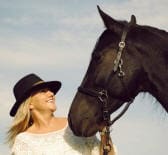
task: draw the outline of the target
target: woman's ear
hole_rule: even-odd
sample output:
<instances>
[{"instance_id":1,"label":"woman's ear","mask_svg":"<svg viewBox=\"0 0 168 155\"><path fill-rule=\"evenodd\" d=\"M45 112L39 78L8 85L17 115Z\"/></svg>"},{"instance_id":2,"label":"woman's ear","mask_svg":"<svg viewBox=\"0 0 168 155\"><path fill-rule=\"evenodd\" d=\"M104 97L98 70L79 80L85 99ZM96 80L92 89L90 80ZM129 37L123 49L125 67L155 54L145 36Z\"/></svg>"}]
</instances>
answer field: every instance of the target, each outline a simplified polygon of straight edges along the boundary
<instances>
[{"instance_id":1,"label":"woman's ear","mask_svg":"<svg viewBox=\"0 0 168 155\"><path fill-rule=\"evenodd\" d=\"M31 102L29 105L29 109L32 110L34 107Z\"/></svg>"}]
</instances>

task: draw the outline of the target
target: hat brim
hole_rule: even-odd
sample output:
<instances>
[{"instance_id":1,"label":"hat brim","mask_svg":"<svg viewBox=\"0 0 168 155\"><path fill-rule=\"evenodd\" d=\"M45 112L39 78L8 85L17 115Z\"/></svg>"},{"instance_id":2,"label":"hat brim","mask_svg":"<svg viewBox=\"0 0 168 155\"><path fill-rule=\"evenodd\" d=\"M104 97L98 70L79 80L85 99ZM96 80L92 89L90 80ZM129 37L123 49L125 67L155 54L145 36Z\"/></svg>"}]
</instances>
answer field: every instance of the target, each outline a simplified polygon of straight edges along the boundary
<instances>
[{"instance_id":1,"label":"hat brim","mask_svg":"<svg viewBox=\"0 0 168 155\"><path fill-rule=\"evenodd\" d=\"M13 116L11 117L15 116L16 113L18 109L22 102L28 98L32 93L45 88L49 88L55 95L61 87L61 82L59 81L50 81L48 82L43 82L38 84L34 86L30 89L26 91L24 95L20 100L16 101L12 108L10 112L10 116Z\"/></svg>"}]
</instances>

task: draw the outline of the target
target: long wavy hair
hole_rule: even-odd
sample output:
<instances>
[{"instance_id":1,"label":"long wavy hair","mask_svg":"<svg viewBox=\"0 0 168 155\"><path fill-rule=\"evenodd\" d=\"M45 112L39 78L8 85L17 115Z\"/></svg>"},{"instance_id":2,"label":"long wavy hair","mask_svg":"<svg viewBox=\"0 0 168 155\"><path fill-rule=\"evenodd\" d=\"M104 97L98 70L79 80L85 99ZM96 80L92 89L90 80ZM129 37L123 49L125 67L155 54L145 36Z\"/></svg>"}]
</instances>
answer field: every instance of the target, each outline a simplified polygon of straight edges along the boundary
<instances>
[{"instance_id":1,"label":"long wavy hair","mask_svg":"<svg viewBox=\"0 0 168 155\"><path fill-rule=\"evenodd\" d=\"M27 129L32 125L33 121L31 117L31 114L29 106L31 101L31 96L29 97L23 102L22 103L19 108L14 118L12 125L8 131L7 134L7 143L9 143L9 145L11 148L14 143L16 137L19 133L23 132Z\"/></svg>"}]
</instances>

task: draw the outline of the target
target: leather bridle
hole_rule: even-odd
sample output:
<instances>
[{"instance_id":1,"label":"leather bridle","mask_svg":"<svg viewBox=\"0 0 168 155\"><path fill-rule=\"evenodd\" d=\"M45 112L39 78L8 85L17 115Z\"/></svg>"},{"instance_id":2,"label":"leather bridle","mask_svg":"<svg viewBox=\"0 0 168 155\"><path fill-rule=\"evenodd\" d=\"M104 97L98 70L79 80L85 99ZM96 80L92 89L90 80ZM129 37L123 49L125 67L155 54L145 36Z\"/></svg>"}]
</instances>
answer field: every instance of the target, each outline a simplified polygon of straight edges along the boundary
<instances>
[{"instance_id":1,"label":"leather bridle","mask_svg":"<svg viewBox=\"0 0 168 155\"><path fill-rule=\"evenodd\" d=\"M108 151L109 153L111 149L110 140L110 126L116 121L126 112L130 105L133 101L133 100L131 97L121 112L112 120L110 120L110 112L108 107L109 103L109 94L107 89L102 89L99 91L83 87L84 86L80 86L78 89L79 92L84 94L87 95L97 98L98 100L102 105L103 118L103 122L105 122L105 126L106 130L105 135L106 133L106 141L103 147L103 155L108 155ZM123 31L121 39L118 46L119 46L116 59L114 61L114 66L112 71L109 77L107 78L106 82L108 85L111 75L117 72L118 70L118 76L121 81L124 88L127 93L128 93L127 89L124 84L123 79L123 78L125 75L124 71L122 69L123 61L121 57L124 50L126 37L128 32L130 28L135 22L135 16L132 15L131 17L131 21L126 26ZM121 100L119 97L117 99ZM114 99L114 96L113 97Z\"/></svg>"}]
</instances>

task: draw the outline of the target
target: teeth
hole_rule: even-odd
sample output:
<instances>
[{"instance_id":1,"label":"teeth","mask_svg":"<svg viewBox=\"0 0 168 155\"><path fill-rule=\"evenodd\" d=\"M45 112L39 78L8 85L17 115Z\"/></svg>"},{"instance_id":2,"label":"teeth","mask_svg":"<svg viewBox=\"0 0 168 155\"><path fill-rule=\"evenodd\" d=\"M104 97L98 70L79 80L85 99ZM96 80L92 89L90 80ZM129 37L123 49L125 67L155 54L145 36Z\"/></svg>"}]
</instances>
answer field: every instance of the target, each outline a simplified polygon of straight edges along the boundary
<instances>
[{"instance_id":1,"label":"teeth","mask_svg":"<svg viewBox=\"0 0 168 155\"><path fill-rule=\"evenodd\" d=\"M46 102L50 103L53 103L54 101L55 100L51 99Z\"/></svg>"}]
</instances>

